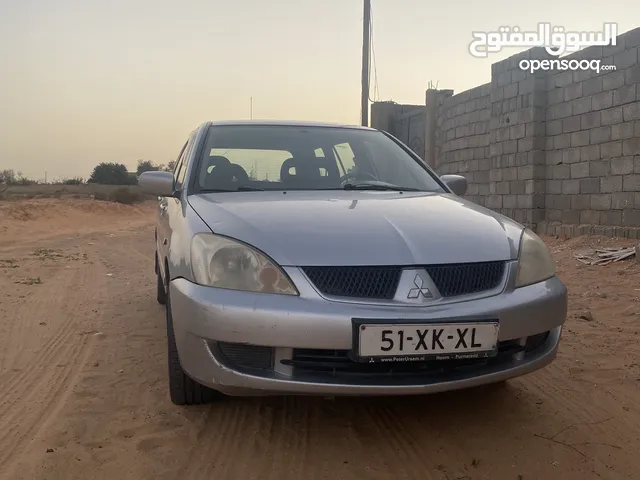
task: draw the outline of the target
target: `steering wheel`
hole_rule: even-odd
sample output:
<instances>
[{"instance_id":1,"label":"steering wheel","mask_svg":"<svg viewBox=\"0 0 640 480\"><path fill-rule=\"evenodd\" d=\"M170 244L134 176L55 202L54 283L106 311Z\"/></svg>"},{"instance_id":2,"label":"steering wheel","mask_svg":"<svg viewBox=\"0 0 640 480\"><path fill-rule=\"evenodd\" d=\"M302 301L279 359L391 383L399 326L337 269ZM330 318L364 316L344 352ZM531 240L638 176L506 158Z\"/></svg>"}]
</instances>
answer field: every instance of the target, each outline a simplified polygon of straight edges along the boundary
<instances>
[{"instance_id":1,"label":"steering wheel","mask_svg":"<svg viewBox=\"0 0 640 480\"><path fill-rule=\"evenodd\" d=\"M340 183L341 185L345 183L349 179L353 178L354 179L361 177L359 178L366 178L370 179L374 181L378 181L377 177L371 173L366 171L364 172L349 172L344 175L340 177Z\"/></svg>"}]
</instances>

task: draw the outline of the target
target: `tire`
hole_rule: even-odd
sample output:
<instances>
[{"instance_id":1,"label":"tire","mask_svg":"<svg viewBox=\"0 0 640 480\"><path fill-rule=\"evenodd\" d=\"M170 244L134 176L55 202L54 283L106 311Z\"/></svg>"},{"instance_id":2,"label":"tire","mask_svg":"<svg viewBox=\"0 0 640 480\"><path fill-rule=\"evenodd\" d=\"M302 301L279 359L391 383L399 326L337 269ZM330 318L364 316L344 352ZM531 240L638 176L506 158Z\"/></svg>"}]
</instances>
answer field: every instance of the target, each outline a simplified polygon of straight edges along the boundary
<instances>
[{"instance_id":1,"label":"tire","mask_svg":"<svg viewBox=\"0 0 640 480\"><path fill-rule=\"evenodd\" d=\"M210 403L221 396L220 393L196 382L185 373L181 366L174 334L170 298L167 293L166 311L168 350L168 366L170 398L175 405L200 405Z\"/></svg>"},{"instance_id":2,"label":"tire","mask_svg":"<svg viewBox=\"0 0 640 480\"><path fill-rule=\"evenodd\" d=\"M157 251L155 257L155 271L157 279L157 299L158 303L162 305L166 305L167 297L167 290L164 284L158 263Z\"/></svg>"}]
</instances>

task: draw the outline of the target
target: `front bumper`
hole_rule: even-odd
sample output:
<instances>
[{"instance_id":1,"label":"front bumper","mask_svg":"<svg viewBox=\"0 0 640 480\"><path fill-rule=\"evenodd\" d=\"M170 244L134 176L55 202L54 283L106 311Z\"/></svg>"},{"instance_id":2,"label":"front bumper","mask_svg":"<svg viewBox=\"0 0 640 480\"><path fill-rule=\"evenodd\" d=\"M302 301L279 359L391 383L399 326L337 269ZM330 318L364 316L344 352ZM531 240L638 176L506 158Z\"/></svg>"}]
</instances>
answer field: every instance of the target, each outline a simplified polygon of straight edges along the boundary
<instances>
[{"instance_id":1,"label":"front bumper","mask_svg":"<svg viewBox=\"0 0 640 480\"><path fill-rule=\"evenodd\" d=\"M567 310L567 289L558 277L519 289L507 289L499 295L463 302L418 307L378 306L328 301L305 291L299 296L270 295L202 287L182 278L175 279L169 284L175 335L182 366L186 373L199 382L229 395L300 394L325 395L398 395L421 394L465 388L504 380L526 374L545 366L555 358ZM291 366L297 352L343 352L352 349L352 318L421 320L425 323L484 318L499 319L499 341L504 344L526 345L527 338L541 338L539 334L546 334L533 350L503 355L498 359L480 364L472 368L432 372L428 375L408 375L397 377L390 375L304 375ZM220 343L243 347L265 347L272 352L271 368L252 370L235 366L217 347Z\"/></svg>"}]
</instances>

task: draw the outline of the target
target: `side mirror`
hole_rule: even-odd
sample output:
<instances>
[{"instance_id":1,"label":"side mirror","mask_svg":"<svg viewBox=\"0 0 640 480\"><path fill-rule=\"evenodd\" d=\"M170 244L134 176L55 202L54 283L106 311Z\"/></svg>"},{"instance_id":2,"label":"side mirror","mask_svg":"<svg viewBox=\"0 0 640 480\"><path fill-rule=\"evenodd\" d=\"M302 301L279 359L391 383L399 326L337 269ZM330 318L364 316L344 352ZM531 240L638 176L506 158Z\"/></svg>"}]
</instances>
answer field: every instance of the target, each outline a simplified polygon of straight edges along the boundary
<instances>
[{"instance_id":1,"label":"side mirror","mask_svg":"<svg viewBox=\"0 0 640 480\"><path fill-rule=\"evenodd\" d=\"M444 175L439 178L457 195L461 196L465 195L468 185L467 179L463 176L459 175Z\"/></svg>"},{"instance_id":2,"label":"side mirror","mask_svg":"<svg viewBox=\"0 0 640 480\"><path fill-rule=\"evenodd\" d=\"M141 174L138 179L138 184L144 192L161 197L174 197L174 180L173 173L162 171L149 171Z\"/></svg>"}]
</instances>

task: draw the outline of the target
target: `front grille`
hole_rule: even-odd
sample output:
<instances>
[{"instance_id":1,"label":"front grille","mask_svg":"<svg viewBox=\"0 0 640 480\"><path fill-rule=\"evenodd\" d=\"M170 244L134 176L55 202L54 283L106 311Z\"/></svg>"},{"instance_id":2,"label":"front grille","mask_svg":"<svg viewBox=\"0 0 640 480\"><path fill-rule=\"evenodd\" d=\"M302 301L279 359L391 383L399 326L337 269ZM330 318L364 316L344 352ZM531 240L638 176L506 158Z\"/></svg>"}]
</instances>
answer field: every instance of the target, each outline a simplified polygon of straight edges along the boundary
<instances>
[{"instance_id":1,"label":"front grille","mask_svg":"<svg viewBox=\"0 0 640 480\"><path fill-rule=\"evenodd\" d=\"M303 270L310 280L323 294L333 296L378 299L393 299L403 270L399 267L365 267L355 266L353 267L305 267Z\"/></svg>"},{"instance_id":2,"label":"front grille","mask_svg":"<svg viewBox=\"0 0 640 480\"><path fill-rule=\"evenodd\" d=\"M321 293L329 296L389 300L394 298L402 272L402 267L391 266L367 267L333 267L304 267L303 270L310 280ZM505 268L505 261L476 263L433 265L424 267L443 297L452 297L477 293L493 289L499 286L504 276Z\"/></svg>"},{"instance_id":3,"label":"front grille","mask_svg":"<svg viewBox=\"0 0 640 480\"><path fill-rule=\"evenodd\" d=\"M505 262L498 262L469 263L465 264L450 264L426 266L425 268L443 297L450 297L470 294L490 290L499 286L504 276Z\"/></svg>"}]
</instances>

